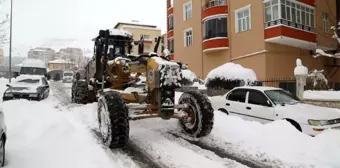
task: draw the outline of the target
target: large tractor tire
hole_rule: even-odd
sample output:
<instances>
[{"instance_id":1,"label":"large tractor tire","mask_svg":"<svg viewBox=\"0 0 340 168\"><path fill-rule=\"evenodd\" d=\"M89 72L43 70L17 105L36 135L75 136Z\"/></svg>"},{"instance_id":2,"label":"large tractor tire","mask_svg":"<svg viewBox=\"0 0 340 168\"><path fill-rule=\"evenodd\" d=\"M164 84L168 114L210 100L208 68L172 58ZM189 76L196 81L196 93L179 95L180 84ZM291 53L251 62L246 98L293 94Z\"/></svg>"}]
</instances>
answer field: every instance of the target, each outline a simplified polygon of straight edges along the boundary
<instances>
[{"instance_id":1,"label":"large tractor tire","mask_svg":"<svg viewBox=\"0 0 340 168\"><path fill-rule=\"evenodd\" d=\"M185 132L190 135L196 138L202 137L208 135L211 131L213 127L214 121L214 111L212 107L211 103L207 96L198 91L191 91L182 94L179 100L179 104L187 104L189 108L183 110L188 114L188 118L182 118L179 120L182 127Z\"/></svg>"},{"instance_id":2,"label":"large tractor tire","mask_svg":"<svg viewBox=\"0 0 340 168\"><path fill-rule=\"evenodd\" d=\"M110 148L120 148L124 147L127 143L129 138L129 132L130 130L128 114L128 109L124 101L121 97L119 93L112 91L108 92L105 92L99 97L98 102L98 114L99 128L102 135L102 139L104 144Z\"/></svg>"},{"instance_id":3,"label":"large tractor tire","mask_svg":"<svg viewBox=\"0 0 340 168\"><path fill-rule=\"evenodd\" d=\"M82 104L86 104L88 99L88 91L89 93L88 85L86 81L78 80L80 81L75 81L72 86L72 101L73 103Z\"/></svg>"}]
</instances>

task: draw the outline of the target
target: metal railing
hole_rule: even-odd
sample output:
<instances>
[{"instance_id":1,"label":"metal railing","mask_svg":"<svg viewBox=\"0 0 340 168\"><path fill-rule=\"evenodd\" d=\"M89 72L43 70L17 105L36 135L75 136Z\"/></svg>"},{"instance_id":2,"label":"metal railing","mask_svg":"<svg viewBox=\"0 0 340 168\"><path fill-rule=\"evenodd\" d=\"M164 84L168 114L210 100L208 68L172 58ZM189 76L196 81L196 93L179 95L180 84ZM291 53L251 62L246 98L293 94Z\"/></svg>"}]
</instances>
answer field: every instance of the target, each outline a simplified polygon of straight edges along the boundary
<instances>
[{"instance_id":1,"label":"metal railing","mask_svg":"<svg viewBox=\"0 0 340 168\"><path fill-rule=\"evenodd\" d=\"M290 27L302 30L311 32L315 32L315 28L313 27L312 27L305 25L301 24L286 20L287 19L276 19L278 20L274 20L269 22L264 23L265 28L267 28L281 24Z\"/></svg>"},{"instance_id":2,"label":"metal railing","mask_svg":"<svg viewBox=\"0 0 340 168\"><path fill-rule=\"evenodd\" d=\"M227 5L227 1L226 3L227 0L208 0L208 2L202 7L202 11L203 10L213 7L218 6L222 6Z\"/></svg>"},{"instance_id":3,"label":"metal railing","mask_svg":"<svg viewBox=\"0 0 340 168\"><path fill-rule=\"evenodd\" d=\"M212 39L210 38L224 37L228 37L228 33L227 32L223 32L215 33L217 32L213 33L215 32L208 34L210 35L205 35L203 39L203 40Z\"/></svg>"}]
</instances>

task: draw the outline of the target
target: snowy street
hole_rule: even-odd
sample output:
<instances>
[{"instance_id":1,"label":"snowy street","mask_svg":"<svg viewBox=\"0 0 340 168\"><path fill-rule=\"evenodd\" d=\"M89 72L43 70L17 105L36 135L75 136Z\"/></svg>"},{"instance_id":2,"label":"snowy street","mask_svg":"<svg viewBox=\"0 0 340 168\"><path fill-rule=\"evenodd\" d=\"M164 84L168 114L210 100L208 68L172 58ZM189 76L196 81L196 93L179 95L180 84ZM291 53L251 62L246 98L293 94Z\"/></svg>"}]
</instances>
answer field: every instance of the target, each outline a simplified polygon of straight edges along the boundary
<instances>
[{"instance_id":1,"label":"snowy street","mask_svg":"<svg viewBox=\"0 0 340 168\"><path fill-rule=\"evenodd\" d=\"M117 167L160 167L169 168L244 167L339 167L340 163L338 159L340 148L340 132L332 130L324 133L314 138L296 131L290 124L281 121L263 125L259 123L246 121L236 117L232 117L216 111L215 116L215 125L212 133L208 136L199 140L193 139L182 133L177 120L166 121L159 119L149 119L130 122L130 140L126 148L111 150L101 144L96 113L97 104L78 105L70 103L70 90L71 84L64 84L60 82L50 82L51 94L47 99L40 102L21 100L10 101L2 103L5 114L8 131L7 156L7 167L14 168L42 168L46 167L53 168L61 167L65 168L84 167L94 168ZM1 79L0 91L2 94L7 81ZM177 92L176 98L181 95Z\"/></svg>"}]
</instances>

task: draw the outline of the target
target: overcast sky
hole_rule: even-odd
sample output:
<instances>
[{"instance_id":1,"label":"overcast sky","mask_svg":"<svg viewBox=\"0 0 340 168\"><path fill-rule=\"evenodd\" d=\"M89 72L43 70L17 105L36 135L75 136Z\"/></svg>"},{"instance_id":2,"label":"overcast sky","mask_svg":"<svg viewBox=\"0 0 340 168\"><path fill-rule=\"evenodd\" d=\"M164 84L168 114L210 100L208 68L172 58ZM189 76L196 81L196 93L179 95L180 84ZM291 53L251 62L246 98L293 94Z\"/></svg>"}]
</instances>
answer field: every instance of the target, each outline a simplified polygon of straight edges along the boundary
<instances>
[{"instance_id":1,"label":"overcast sky","mask_svg":"<svg viewBox=\"0 0 340 168\"><path fill-rule=\"evenodd\" d=\"M27 48L27 46L35 47L49 39L87 39L97 35L99 29L112 28L117 22L137 20L141 23L155 25L162 29L162 32L165 32L166 26L166 0L13 0L13 48ZM0 8L0 14L10 11L10 0L3 0L4 2ZM4 46L6 54L8 52L7 47L9 46Z\"/></svg>"}]
</instances>

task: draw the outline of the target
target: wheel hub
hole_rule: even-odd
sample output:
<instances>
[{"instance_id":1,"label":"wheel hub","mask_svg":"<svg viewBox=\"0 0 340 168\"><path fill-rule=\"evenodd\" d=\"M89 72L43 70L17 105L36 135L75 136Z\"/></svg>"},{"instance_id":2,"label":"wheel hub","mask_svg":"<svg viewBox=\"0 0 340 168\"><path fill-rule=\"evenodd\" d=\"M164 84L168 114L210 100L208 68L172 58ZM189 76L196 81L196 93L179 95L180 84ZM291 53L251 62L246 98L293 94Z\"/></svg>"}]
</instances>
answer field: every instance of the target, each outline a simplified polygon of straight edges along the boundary
<instances>
[{"instance_id":1,"label":"wheel hub","mask_svg":"<svg viewBox=\"0 0 340 168\"><path fill-rule=\"evenodd\" d=\"M192 128L195 126L196 120L196 113L194 109L190 104L187 109L185 111L187 114L187 116L184 121L185 121L185 125L186 127L191 129Z\"/></svg>"}]
</instances>

